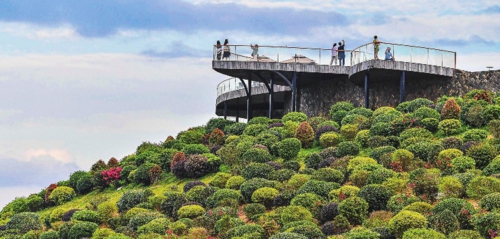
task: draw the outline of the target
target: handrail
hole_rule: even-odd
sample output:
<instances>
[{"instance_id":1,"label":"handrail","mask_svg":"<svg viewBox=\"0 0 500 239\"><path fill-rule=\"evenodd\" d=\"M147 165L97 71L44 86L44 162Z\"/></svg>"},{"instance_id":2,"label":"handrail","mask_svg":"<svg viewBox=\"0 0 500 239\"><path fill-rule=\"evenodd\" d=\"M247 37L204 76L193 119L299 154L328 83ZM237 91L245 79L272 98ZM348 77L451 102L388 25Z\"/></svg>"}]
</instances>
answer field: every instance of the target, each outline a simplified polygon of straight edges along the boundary
<instances>
[{"instance_id":1,"label":"handrail","mask_svg":"<svg viewBox=\"0 0 500 239\"><path fill-rule=\"evenodd\" d=\"M237 78L229 78L217 84L217 97L223 94L231 91L240 90L244 89L243 83ZM259 82L253 81L251 87L258 87L265 86L265 84L261 82ZM248 84L248 80L244 79L242 80L247 84Z\"/></svg>"}]
</instances>

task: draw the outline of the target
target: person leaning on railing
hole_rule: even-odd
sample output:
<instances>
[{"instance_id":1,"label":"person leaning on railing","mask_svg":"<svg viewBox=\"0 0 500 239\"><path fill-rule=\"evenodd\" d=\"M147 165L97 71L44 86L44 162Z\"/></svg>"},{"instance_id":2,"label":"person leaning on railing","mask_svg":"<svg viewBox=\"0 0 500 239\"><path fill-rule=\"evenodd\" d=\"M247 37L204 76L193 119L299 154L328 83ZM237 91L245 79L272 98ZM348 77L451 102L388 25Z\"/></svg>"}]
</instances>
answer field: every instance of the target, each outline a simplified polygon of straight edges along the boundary
<instances>
[{"instance_id":1,"label":"person leaning on railing","mask_svg":"<svg viewBox=\"0 0 500 239\"><path fill-rule=\"evenodd\" d=\"M377 36L375 34L373 42L374 48L374 59L376 60L380 59L378 58L379 46L381 42L379 41Z\"/></svg>"},{"instance_id":2,"label":"person leaning on railing","mask_svg":"<svg viewBox=\"0 0 500 239\"><path fill-rule=\"evenodd\" d=\"M391 52L391 48L389 47L388 46L385 52L385 60L389 60L393 61L395 60L393 54Z\"/></svg>"},{"instance_id":3,"label":"person leaning on railing","mask_svg":"<svg viewBox=\"0 0 500 239\"><path fill-rule=\"evenodd\" d=\"M332 47L332 52L330 66L331 66L334 61L336 66L337 62L337 49L336 45L338 44L334 43Z\"/></svg>"},{"instance_id":4,"label":"person leaning on railing","mask_svg":"<svg viewBox=\"0 0 500 239\"><path fill-rule=\"evenodd\" d=\"M258 44L252 45L251 43L250 46L252 50L252 55L251 53L252 58L255 58L253 59L258 60Z\"/></svg>"},{"instance_id":5,"label":"person leaning on railing","mask_svg":"<svg viewBox=\"0 0 500 239\"><path fill-rule=\"evenodd\" d=\"M343 38L342 43L339 42L338 53L339 60L339 64L340 66L345 65L345 42Z\"/></svg>"},{"instance_id":6,"label":"person leaning on railing","mask_svg":"<svg viewBox=\"0 0 500 239\"><path fill-rule=\"evenodd\" d=\"M222 50L222 46L219 40L217 40L216 48L217 60L221 61L219 60L221 60Z\"/></svg>"},{"instance_id":7,"label":"person leaning on railing","mask_svg":"<svg viewBox=\"0 0 500 239\"><path fill-rule=\"evenodd\" d=\"M231 53L230 54L230 49L228 43L229 43L227 38L226 40L225 38L223 49L223 58L221 59L225 60L223 59L229 60L230 55Z\"/></svg>"}]
</instances>

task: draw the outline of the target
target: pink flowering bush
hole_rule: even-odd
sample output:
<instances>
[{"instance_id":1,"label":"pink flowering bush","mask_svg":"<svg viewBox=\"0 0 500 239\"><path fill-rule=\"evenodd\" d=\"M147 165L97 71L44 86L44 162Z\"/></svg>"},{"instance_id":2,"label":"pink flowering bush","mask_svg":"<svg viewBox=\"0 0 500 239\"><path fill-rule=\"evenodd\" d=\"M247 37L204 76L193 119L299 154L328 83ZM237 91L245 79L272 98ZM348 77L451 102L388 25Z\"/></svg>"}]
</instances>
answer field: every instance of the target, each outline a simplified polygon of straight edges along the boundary
<instances>
[{"instance_id":1,"label":"pink flowering bush","mask_svg":"<svg viewBox=\"0 0 500 239\"><path fill-rule=\"evenodd\" d=\"M120 167L114 167L116 168L111 168L103 171L102 170L101 175L106 183L106 184L110 185L108 184L116 183L120 178L120 173L122 170L122 168Z\"/></svg>"}]
</instances>

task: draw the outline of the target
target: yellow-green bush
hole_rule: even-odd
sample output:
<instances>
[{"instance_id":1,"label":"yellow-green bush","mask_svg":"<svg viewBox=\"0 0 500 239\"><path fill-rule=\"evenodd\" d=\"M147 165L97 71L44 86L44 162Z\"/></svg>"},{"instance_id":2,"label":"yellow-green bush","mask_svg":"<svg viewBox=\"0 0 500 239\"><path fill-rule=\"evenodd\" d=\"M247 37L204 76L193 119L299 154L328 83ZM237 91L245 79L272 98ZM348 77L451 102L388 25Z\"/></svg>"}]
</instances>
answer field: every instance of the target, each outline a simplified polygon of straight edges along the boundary
<instances>
[{"instance_id":1,"label":"yellow-green bush","mask_svg":"<svg viewBox=\"0 0 500 239\"><path fill-rule=\"evenodd\" d=\"M427 219L421 214L416 212L404 210L402 210L389 221L389 227L394 234L398 237L401 237L404 233L406 231L411 229L420 228L426 228L427 226Z\"/></svg>"},{"instance_id":2,"label":"yellow-green bush","mask_svg":"<svg viewBox=\"0 0 500 239\"><path fill-rule=\"evenodd\" d=\"M321 147L325 148L330 147L337 146L342 140L341 136L337 133L333 132L329 132L321 135L320 139L319 137L319 142L321 146Z\"/></svg>"},{"instance_id":3,"label":"yellow-green bush","mask_svg":"<svg viewBox=\"0 0 500 239\"><path fill-rule=\"evenodd\" d=\"M49 197L49 200L53 201L56 205L60 205L70 201L76 196L74 189L66 186L60 186L55 189L52 192Z\"/></svg>"}]
</instances>

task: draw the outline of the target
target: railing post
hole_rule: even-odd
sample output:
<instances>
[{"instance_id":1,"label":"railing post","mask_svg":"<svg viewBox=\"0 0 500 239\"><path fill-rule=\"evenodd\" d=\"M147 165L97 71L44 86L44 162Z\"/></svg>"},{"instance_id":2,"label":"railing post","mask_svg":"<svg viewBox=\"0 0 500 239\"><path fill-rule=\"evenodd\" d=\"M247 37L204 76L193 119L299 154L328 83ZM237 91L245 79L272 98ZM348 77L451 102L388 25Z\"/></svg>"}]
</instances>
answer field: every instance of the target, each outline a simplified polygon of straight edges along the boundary
<instances>
[{"instance_id":1,"label":"railing post","mask_svg":"<svg viewBox=\"0 0 500 239\"><path fill-rule=\"evenodd\" d=\"M272 113L274 109L273 110L274 98L274 74L271 74L270 79L270 85L269 103L269 107L268 118L270 118L271 119L273 115L273 113Z\"/></svg>"},{"instance_id":2,"label":"railing post","mask_svg":"<svg viewBox=\"0 0 500 239\"><path fill-rule=\"evenodd\" d=\"M293 75L292 78L292 107L291 111L294 112L295 112L296 108L296 101L295 103L296 97L297 81L297 72L295 71L291 74Z\"/></svg>"},{"instance_id":3,"label":"railing post","mask_svg":"<svg viewBox=\"0 0 500 239\"><path fill-rule=\"evenodd\" d=\"M429 63L429 49L427 49L427 66Z\"/></svg>"}]
</instances>

